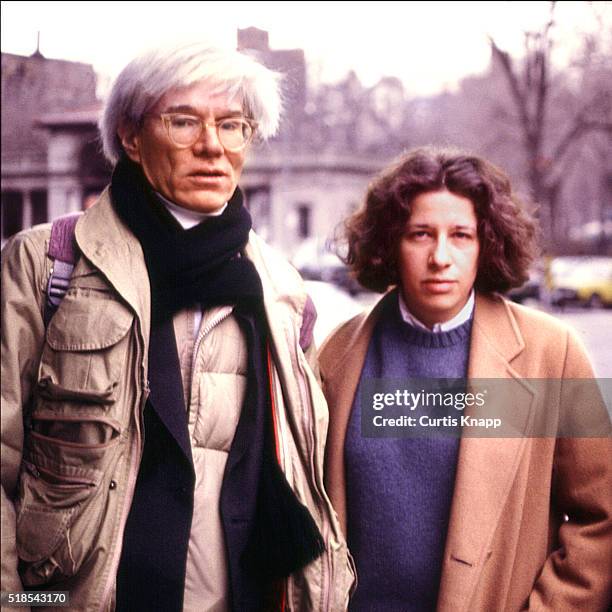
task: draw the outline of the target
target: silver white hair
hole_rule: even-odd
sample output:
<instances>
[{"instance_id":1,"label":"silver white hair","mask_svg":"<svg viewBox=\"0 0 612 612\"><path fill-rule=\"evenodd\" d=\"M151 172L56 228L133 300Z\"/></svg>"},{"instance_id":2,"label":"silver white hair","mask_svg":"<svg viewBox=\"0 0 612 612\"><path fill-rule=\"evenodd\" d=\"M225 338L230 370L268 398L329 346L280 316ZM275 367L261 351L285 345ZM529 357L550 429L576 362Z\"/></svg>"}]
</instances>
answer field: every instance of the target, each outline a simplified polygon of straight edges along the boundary
<instances>
[{"instance_id":1,"label":"silver white hair","mask_svg":"<svg viewBox=\"0 0 612 612\"><path fill-rule=\"evenodd\" d=\"M117 131L122 124L139 126L145 115L165 93L173 89L190 86L198 82L205 82L210 85L211 94L226 94L241 101L246 113L258 123L257 132L261 138L266 139L274 135L278 128L282 107L280 85L281 75L269 69L248 55L236 51L208 45L204 43L189 43L166 48L158 48L145 53L131 61L122 71L115 81L105 104L103 114L99 122L99 128L105 156L114 165L121 157L123 150Z\"/></svg>"}]
</instances>

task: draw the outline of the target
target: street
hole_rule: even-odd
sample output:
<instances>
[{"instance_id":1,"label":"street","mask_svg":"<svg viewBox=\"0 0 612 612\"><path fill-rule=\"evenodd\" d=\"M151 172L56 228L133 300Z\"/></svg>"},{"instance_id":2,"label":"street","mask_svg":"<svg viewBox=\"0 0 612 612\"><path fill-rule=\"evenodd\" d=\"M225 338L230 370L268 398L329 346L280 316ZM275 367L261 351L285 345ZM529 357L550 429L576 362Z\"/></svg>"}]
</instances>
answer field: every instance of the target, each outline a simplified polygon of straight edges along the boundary
<instances>
[{"instance_id":1,"label":"street","mask_svg":"<svg viewBox=\"0 0 612 612\"><path fill-rule=\"evenodd\" d=\"M551 313L575 328L584 342L594 365L597 376L601 378L612 378L612 310L608 309L591 310L575 307ZM308 291L316 306L318 314L317 322L315 326L315 340L318 346L336 326L374 304L379 298L379 294L364 293L354 297L330 284L314 281L306 281ZM538 307L535 301L531 306Z\"/></svg>"},{"instance_id":2,"label":"street","mask_svg":"<svg viewBox=\"0 0 612 612\"><path fill-rule=\"evenodd\" d=\"M603 309L591 310L579 308L571 308L561 312L551 313L575 328L584 342L594 365L596 373L599 378L612 378L612 309Z\"/></svg>"}]
</instances>

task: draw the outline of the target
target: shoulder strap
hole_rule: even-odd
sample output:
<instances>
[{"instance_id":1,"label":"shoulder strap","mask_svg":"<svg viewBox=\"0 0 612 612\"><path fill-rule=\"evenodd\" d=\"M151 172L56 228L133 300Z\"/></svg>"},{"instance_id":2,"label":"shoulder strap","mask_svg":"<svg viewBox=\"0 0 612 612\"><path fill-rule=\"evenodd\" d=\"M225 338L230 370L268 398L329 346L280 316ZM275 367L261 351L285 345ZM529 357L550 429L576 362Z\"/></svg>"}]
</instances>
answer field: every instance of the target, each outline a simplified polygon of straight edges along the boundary
<instances>
[{"instance_id":1,"label":"shoulder strap","mask_svg":"<svg viewBox=\"0 0 612 612\"><path fill-rule=\"evenodd\" d=\"M44 316L44 322L46 327L60 304L68 288L73 269L77 261L79 253L75 238L75 230L76 224L83 212L78 212L65 215L54 220L52 225L48 251L48 255L53 261L51 273L47 285Z\"/></svg>"},{"instance_id":2,"label":"shoulder strap","mask_svg":"<svg viewBox=\"0 0 612 612\"><path fill-rule=\"evenodd\" d=\"M317 317L317 313L315 305L310 296L311 295L307 295L307 300L305 305L300 333L299 343L304 353L312 343L314 335L314 328Z\"/></svg>"}]
</instances>

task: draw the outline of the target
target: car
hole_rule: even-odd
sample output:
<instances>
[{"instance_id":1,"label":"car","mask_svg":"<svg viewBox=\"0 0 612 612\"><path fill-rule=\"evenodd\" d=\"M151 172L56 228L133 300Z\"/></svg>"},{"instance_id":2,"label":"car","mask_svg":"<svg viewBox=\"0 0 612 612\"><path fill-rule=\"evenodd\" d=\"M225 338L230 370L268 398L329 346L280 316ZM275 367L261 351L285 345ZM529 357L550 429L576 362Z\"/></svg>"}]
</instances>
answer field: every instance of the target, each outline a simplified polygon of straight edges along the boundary
<instances>
[{"instance_id":1,"label":"car","mask_svg":"<svg viewBox=\"0 0 612 612\"><path fill-rule=\"evenodd\" d=\"M597 308L612 306L612 257L567 258L556 265L554 260L551 265L551 300L554 305L562 306L573 303L581 304L588 307Z\"/></svg>"},{"instance_id":2,"label":"car","mask_svg":"<svg viewBox=\"0 0 612 612\"><path fill-rule=\"evenodd\" d=\"M529 278L524 284L517 288L512 289L507 293L508 298L514 302L522 304L529 300L539 301L541 297L541 288L543 281L543 274L538 270L532 270L530 273Z\"/></svg>"},{"instance_id":3,"label":"car","mask_svg":"<svg viewBox=\"0 0 612 612\"><path fill-rule=\"evenodd\" d=\"M330 283L346 291L352 296L365 291L350 272L349 268L342 261L337 254L330 251L327 245L321 246L317 240L310 240L303 243L292 258L292 262L305 280L318 281Z\"/></svg>"},{"instance_id":4,"label":"car","mask_svg":"<svg viewBox=\"0 0 612 612\"><path fill-rule=\"evenodd\" d=\"M587 279L576 289L578 300L582 303L592 308L600 308L608 306L612 306L612 266L609 271L600 276Z\"/></svg>"}]
</instances>

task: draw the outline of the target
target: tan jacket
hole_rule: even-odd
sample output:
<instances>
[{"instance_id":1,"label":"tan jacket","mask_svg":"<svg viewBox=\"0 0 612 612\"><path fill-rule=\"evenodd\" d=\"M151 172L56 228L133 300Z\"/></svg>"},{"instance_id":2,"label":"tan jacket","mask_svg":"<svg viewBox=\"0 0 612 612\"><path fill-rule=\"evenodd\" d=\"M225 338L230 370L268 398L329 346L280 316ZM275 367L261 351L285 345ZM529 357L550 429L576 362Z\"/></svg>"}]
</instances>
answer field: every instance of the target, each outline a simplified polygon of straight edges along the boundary
<instances>
[{"instance_id":1,"label":"tan jacket","mask_svg":"<svg viewBox=\"0 0 612 612\"><path fill-rule=\"evenodd\" d=\"M70 591L71 610L112 610L115 578L123 532L134 489L142 447L142 411L148 395L147 368L150 300L148 279L140 244L116 216L106 192L97 206L87 211L76 225L76 237L82 256L74 269L69 290L45 333L42 317L44 292L52 262L46 257L49 225L18 234L4 249L2 269L2 590L20 590L22 579L27 585L48 588L61 579L62 589ZM353 578L341 529L323 486L323 457L328 421L327 405L311 368L299 346L299 333L306 297L300 276L253 233L245 251L261 276L273 356L272 381L275 392L282 467L292 488L314 517L327 545L327 552L289 580L287 603L290 610L344 610ZM21 580L16 571L18 554L22 562Z\"/></svg>"},{"instance_id":2,"label":"tan jacket","mask_svg":"<svg viewBox=\"0 0 612 612\"><path fill-rule=\"evenodd\" d=\"M437 608L439 612L478 612L530 610L581 611L607 611L612 573L612 439L526 438L488 439L463 437L461 442ZM591 366L580 343L568 328L550 316L503 300L477 295L468 368L468 378L539 378L562 379L593 377ZM344 443L350 412L368 346L379 312L378 306L368 315L359 315L336 330L320 350L320 364L324 390L330 409L330 424L326 452L326 486L345 532L347 507L345 488ZM547 398L532 397L517 383L516 405L532 407ZM571 517L564 523L564 513Z\"/></svg>"}]
</instances>

